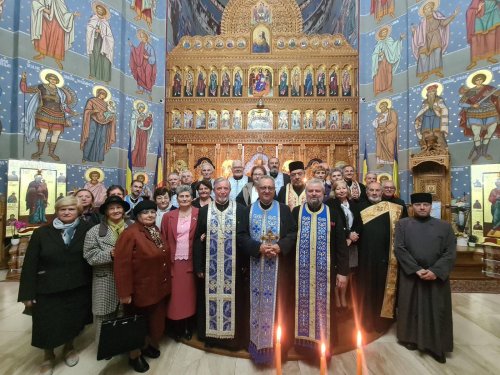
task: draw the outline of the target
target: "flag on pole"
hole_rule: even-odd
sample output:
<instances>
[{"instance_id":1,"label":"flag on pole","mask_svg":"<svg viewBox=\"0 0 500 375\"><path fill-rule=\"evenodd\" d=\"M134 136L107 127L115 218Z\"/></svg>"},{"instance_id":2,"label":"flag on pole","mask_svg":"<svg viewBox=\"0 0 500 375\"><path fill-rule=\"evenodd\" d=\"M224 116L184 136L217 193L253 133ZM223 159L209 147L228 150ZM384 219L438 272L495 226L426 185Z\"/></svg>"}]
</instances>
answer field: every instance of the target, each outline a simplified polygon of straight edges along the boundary
<instances>
[{"instance_id":1,"label":"flag on pole","mask_svg":"<svg viewBox=\"0 0 500 375\"><path fill-rule=\"evenodd\" d=\"M361 181L364 182L369 170L368 165L367 146L365 140L364 155L362 167L362 177Z\"/></svg>"},{"instance_id":2,"label":"flag on pole","mask_svg":"<svg viewBox=\"0 0 500 375\"><path fill-rule=\"evenodd\" d=\"M394 184L395 190L395 195L399 196L399 182L398 153L397 141L396 140L394 147L394 159L393 168L392 179Z\"/></svg>"},{"instance_id":3,"label":"flag on pole","mask_svg":"<svg viewBox=\"0 0 500 375\"><path fill-rule=\"evenodd\" d=\"M126 176L125 189L129 195L129 190L132 183L133 178L132 165L132 156L131 141L131 137L129 137L128 155L127 160Z\"/></svg>"},{"instance_id":4,"label":"flag on pole","mask_svg":"<svg viewBox=\"0 0 500 375\"><path fill-rule=\"evenodd\" d=\"M164 186L163 173L163 166L162 155L161 140L158 145L157 156L155 173L154 180L154 184L155 188L159 188Z\"/></svg>"}]
</instances>

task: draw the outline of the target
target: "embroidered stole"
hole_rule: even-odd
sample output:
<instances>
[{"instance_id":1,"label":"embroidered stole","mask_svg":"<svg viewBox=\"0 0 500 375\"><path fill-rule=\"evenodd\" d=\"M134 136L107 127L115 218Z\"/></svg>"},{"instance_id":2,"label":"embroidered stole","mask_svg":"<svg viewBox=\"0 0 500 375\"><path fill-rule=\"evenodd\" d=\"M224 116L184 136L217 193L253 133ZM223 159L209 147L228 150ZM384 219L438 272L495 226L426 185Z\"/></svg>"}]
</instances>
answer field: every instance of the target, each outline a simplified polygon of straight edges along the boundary
<instances>
[{"instance_id":1,"label":"embroidered stole","mask_svg":"<svg viewBox=\"0 0 500 375\"><path fill-rule=\"evenodd\" d=\"M356 195L356 194L353 193L357 193L357 197L361 195L361 190L360 186L357 181L352 180L352 183L350 187L348 185L348 187L350 191L351 195Z\"/></svg>"},{"instance_id":2,"label":"embroidered stole","mask_svg":"<svg viewBox=\"0 0 500 375\"><path fill-rule=\"evenodd\" d=\"M228 207L223 211L218 210L214 202L209 203L207 220L206 257L205 295L206 299L205 305L206 311L206 336L221 339L229 339L234 338L235 330L235 317L236 251L236 205L235 201L230 201Z\"/></svg>"},{"instance_id":3,"label":"embroidered stole","mask_svg":"<svg viewBox=\"0 0 500 375\"><path fill-rule=\"evenodd\" d=\"M254 257L250 257L250 339L249 352L254 362L262 364L272 362L274 353L273 344L274 340L274 327L276 308L278 268L279 261L278 257L270 258L259 256L258 258ZM259 200L251 205L250 214L250 221L249 225L251 238L256 241L262 242L262 237L271 231L278 239L280 231L280 207L278 202L274 201L269 209L263 210L260 205Z\"/></svg>"},{"instance_id":4,"label":"embroidered stole","mask_svg":"<svg viewBox=\"0 0 500 375\"><path fill-rule=\"evenodd\" d=\"M382 306L380 316L386 318L394 318L394 313L396 296L397 288L396 290L398 267L397 260L394 253L394 248L395 226L401 215L403 209L401 205L396 204L386 201L382 201L361 211L361 215L364 226L365 225L374 219L386 213L389 213L390 223L390 234L389 257L384 297Z\"/></svg>"},{"instance_id":5,"label":"embroidered stole","mask_svg":"<svg viewBox=\"0 0 500 375\"><path fill-rule=\"evenodd\" d=\"M286 185L286 199L285 203L289 206L291 210L297 206L301 205L305 203L306 199L305 188L303 191L300 195L297 195L297 194L290 183Z\"/></svg>"},{"instance_id":6,"label":"embroidered stole","mask_svg":"<svg viewBox=\"0 0 500 375\"><path fill-rule=\"evenodd\" d=\"M325 342L328 348L330 341L330 274L331 270L330 245L331 228L330 221L330 211L324 203L318 212L311 212L305 203L300 209L299 213L298 234L296 246L295 282L295 342L300 346L314 347L321 342Z\"/></svg>"},{"instance_id":7,"label":"embroidered stole","mask_svg":"<svg viewBox=\"0 0 500 375\"><path fill-rule=\"evenodd\" d=\"M283 173L279 172L275 179L275 188L277 192L284 186L284 178Z\"/></svg>"}]
</instances>

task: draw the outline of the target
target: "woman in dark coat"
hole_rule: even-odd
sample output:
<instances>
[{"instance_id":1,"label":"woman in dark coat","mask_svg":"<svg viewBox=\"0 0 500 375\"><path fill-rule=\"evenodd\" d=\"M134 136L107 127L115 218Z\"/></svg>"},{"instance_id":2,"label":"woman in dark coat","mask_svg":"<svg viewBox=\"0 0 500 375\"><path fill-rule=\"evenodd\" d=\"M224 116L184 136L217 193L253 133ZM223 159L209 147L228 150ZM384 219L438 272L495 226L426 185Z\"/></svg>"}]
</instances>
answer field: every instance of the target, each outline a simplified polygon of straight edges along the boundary
<instances>
[{"instance_id":1,"label":"woman in dark coat","mask_svg":"<svg viewBox=\"0 0 500 375\"><path fill-rule=\"evenodd\" d=\"M100 217L94 208L94 197L91 191L86 189L80 189L75 193L75 197L78 199L79 203L82 207L83 211L81 217L81 219L87 222L92 226L100 223Z\"/></svg>"},{"instance_id":2,"label":"woman in dark coat","mask_svg":"<svg viewBox=\"0 0 500 375\"><path fill-rule=\"evenodd\" d=\"M349 264L351 271L349 277L348 283L345 288L337 289L336 287L335 294L336 307L346 309L347 307L346 293L347 287L351 282L352 285L352 275L358 264L358 254L357 245L362 229L362 222L360 213L355 202L350 199L350 191L347 184L344 180L333 181L332 191L334 198L327 200L326 204L332 206L334 210L341 213L339 216L342 220L342 224L344 229L347 244L349 251Z\"/></svg>"},{"instance_id":3,"label":"woman in dark coat","mask_svg":"<svg viewBox=\"0 0 500 375\"><path fill-rule=\"evenodd\" d=\"M171 291L170 260L170 255L155 224L157 205L149 200L143 200L134 207L133 211L137 221L126 229L120 236L115 247L114 270L117 293L127 315L144 315L148 321L149 333L144 347L133 351L129 353L129 364L136 372L145 372L150 368L144 357L155 358L160 357L159 342L165 332L165 315L167 298Z\"/></svg>"},{"instance_id":4,"label":"woman in dark coat","mask_svg":"<svg viewBox=\"0 0 500 375\"><path fill-rule=\"evenodd\" d=\"M198 197L192 201L192 206L198 208L200 208L212 202L212 198L211 195L213 188L210 181L204 180L200 180L196 185L196 190L198 194Z\"/></svg>"},{"instance_id":5,"label":"woman in dark coat","mask_svg":"<svg viewBox=\"0 0 500 375\"><path fill-rule=\"evenodd\" d=\"M99 342L101 327L103 321L114 318L117 305L119 301L116 290L113 268L113 259L115 251L115 246L119 237L127 227L133 224L133 222L125 219L125 214L130 208L129 204L117 196L111 196L98 208L103 217L103 221L99 224L94 226L87 232L84 245L83 256L93 268L92 295L92 311L95 316L96 330L96 341Z\"/></svg>"},{"instance_id":6,"label":"woman in dark coat","mask_svg":"<svg viewBox=\"0 0 500 375\"><path fill-rule=\"evenodd\" d=\"M79 360L78 352L74 349L73 340L83 329L85 325L92 322L91 303L91 268L83 257L83 250L85 235L90 226L84 221L79 218L82 208L75 197L69 196L57 201L55 205L56 217L53 222L39 228L34 231L27 249L21 276L18 301L23 302L27 308L31 308L33 325L32 332L32 345L45 350L44 361L40 368L40 374L51 374L55 365L55 359L54 348L64 344L63 354L66 365L71 367L76 365Z\"/></svg>"},{"instance_id":7,"label":"woman in dark coat","mask_svg":"<svg viewBox=\"0 0 500 375\"><path fill-rule=\"evenodd\" d=\"M255 185L262 176L267 175L267 171L263 166L257 165L252 168L251 172L250 177L253 180L244 185L241 191L236 198L236 202L241 204L247 207L254 203L258 198L258 193Z\"/></svg>"}]
</instances>

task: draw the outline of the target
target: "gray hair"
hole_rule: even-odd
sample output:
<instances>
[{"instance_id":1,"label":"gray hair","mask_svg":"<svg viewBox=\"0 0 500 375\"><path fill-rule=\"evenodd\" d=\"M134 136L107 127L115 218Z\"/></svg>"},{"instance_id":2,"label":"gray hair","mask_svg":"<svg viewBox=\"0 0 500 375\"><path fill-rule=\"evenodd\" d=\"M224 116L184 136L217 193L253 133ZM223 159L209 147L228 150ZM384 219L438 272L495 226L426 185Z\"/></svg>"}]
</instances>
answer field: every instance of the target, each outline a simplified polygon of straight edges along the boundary
<instances>
[{"instance_id":1,"label":"gray hair","mask_svg":"<svg viewBox=\"0 0 500 375\"><path fill-rule=\"evenodd\" d=\"M228 183L230 190L231 188L231 186L228 179L224 177L220 177L216 179L215 179L213 183L214 190L217 186L217 185L224 181Z\"/></svg>"},{"instance_id":2,"label":"gray hair","mask_svg":"<svg viewBox=\"0 0 500 375\"><path fill-rule=\"evenodd\" d=\"M324 182L321 179L313 178L306 182L306 189L311 185L321 185L322 187L323 193L325 190Z\"/></svg>"},{"instance_id":3,"label":"gray hair","mask_svg":"<svg viewBox=\"0 0 500 375\"><path fill-rule=\"evenodd\" d=\"M331 174L335 173L333 172L338 172L342 173L342 169L337 167L333 168L331 168L330 173Z\"/></svg>"},{"instance_id":4,"label":"gray hair","mask_svg":"<svg viewBox=\"0 0 500 375\"><path fill-rule=\"evenodd\" d=\"M260 186L260 182L263 180L270 180L272 181L274 186L275 186L275 180L272 176L268 175L262 175L264 176L260 177L258 181L253 183L255 184L253 185Z\"/></svg>"},{"instance_id":5,"label":"gray hair","mask_svg":"<svg viewBox=\"0 0 500 375\"><path fill-rule=\"evenodd\" d=\"M184 192L188 192L191 196L192 193L191 186L187 185L181 185L176 188L176 194L179 195Z\"/></svg>"}]
</instances>

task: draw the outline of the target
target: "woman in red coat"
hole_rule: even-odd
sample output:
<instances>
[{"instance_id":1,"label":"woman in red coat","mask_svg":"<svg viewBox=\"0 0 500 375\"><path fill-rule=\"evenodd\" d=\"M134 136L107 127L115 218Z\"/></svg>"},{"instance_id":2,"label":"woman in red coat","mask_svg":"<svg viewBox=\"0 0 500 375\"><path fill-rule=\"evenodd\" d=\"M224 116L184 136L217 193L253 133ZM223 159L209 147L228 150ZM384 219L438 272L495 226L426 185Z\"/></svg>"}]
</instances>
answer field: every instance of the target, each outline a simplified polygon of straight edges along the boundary
<instances>
[{"instance_id":1,"label":"woman in red coat","mask_svg":"<svg viewBox=\"0 0 500 375\"><path fill-rule=\"evenodd\" d=\"M149 200L144 200L135 206L133 211L137 221L126 229L120 236L115 247L114 270L117 293L127 315L138 314L143 315L148 319L149 333L144 347L129 353L129 364L136 372L145 372L150 368L144 357L155 358L160 356L159 342L165 332L165 313L167 298L171 291L170 258L168 247L164 243L155 222L157 208L155 203Z\"/></svg>"},{"instance_id":2,"label":"woman in red coat","mask_svg":"<svg viewBox=\"0 0 500 375\"><path fill-rule=\"evenodd\" d=\"M189 341L192 335L191 328L191 322L196 310L196 282L193 270L193 241L197 225L198 209L191 205L192 199L190 186L183 185L177 188L177 192L178 210L171 211L164 215L162 222L161 229L162 234L171 254L172 284L172 293L167 308L167 318L174 321L173 334L177 342L183 336Z\"/></svg>"}]
</instances>

